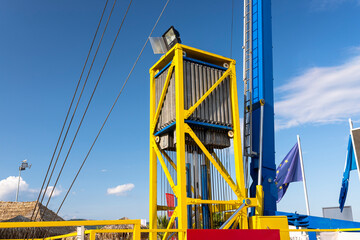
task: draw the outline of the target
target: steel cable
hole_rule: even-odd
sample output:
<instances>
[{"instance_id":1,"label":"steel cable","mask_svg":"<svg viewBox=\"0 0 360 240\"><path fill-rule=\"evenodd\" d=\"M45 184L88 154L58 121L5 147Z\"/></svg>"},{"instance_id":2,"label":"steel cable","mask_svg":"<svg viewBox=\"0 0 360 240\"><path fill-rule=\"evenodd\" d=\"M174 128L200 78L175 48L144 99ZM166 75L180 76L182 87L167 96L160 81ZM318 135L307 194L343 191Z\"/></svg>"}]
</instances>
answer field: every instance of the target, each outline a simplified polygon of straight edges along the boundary
<instances>
[{"instance_id":1,"label":"steel cable","mask_svg":"<svg viewBox=\"0 0 360 240\"><path fill-rule=\"evenodd\" d=\"M100 129L91 146L79 169L72 182L66 194L57 211L56 214L57 215L61 209L65 201L75 182L78 176L87 160L87 159L91 152L98 138L102 131L118 100L131 75L147 44L152 34L155 29L165 10L170 0L167 0L167 1L162 10L148 37L140 52L129 73L117 96L105 119Z\"/></svg>"},{"instance_id":2,"label":"steel cable","mask_svg":"<svg viewBox=\"0 0 360 240\"><path fill-rule=\"evenodd\" d=\"M48 181L45 191L43 191L44 187L46 181L51 167L53 162L54 158L56 152L62 135L64 130L73 104L80 84L82 77L88 61L90 55L99 29L106 9L108 4L108 0L106 2L103 10L96 30L90 47L83 67L73 96L67 113L64 122L58 139L56 145L49 165L43 182L33 210L32 214L30 218L31 221L35 221L39 211L40 211L40 205L38 205L42 192L43 194L42 198L40 202L41 204L43 200L45 195L54 170L57 162L57 158L56 160L53 169L49 178ZM36 213L36 207L39 206L38 211L34 217L35 211ZM27 238L28 233L26 233L25 238ZM67 132L65 136L64 138L66 138ZM70 120L70 124L71 126L71 122Z\"/></svg>"},{"instance_id":3,"label":"steel cable","mask_svg":"<svg viewBox=\"0 0 360 240\"><path fill-rule=\"evenodd\" d=\"M40 190L37 198L36 203L31 216L30 219L32 221L35 213L37 204L39 201L42 192L46 181L53 162L54 158L56 152L63 132L65 128L66 123L73 104L80 84L84 71L86 66L96 38L99 29L106 9L107 8L108 0L106 2L103 10L96 30L91 44L81 73L74 93L69 107L62 127L60 134L58 139L52 156L46 173Z\"/></svg>"},{"instance_id":4,"label":"steel cable","mask_svg":"<svg viewBox=\"0 0 360 240\"><path fill-rule=\"evenodd\" d=\"M59 151L54 165L46 187L42 197L41 202L42 203L46 194L48 188L57 163L63 147L69 131L80 101L86 85L91 71L96 58L97 54L102 42L104 36L113 11L117 0L115 0L108 18L102 34L101 38L99 42L95 53L90 67L86 78L83 85L82 90L78 98L78 100L75 108L70 121L66 132ZM64 161L62 166L55 183L49 196L46 206L47 207L50 201L57 184L59 178L65 165L68 155L67 156ZM42 213L41 218L46 212L46 208L45 211ZM36 219L38 212L37 213L34 219Z\"/></svg>"},{"instance_id":5,"label":"steel cable","mask_svg":"<svg viewBox=\"0 0 360 240\"><path fill-rule=\"evenodd\" d=\"M51 160L44 179L43 183L36 201L37 203L39 200L43 189L53 161L59 143L64 129L69 115L71 109L78 89L86 66L94 43L100 26L102 21L102 19L108 3L108 0L107 0L105 4L104 8L95 33L93 39L88 53L79 79L73 96L67 113L58 139L52 156ZM35 207L34 210L30 219L31 220L32 220L34 212L35 212Z\"/></svg>"},{"instance_id":6,"label":"steel cable","mask_svg":"<svg viewBox=\"0 0 360 240\"><path fill-rule=\"evenodd\" d=\"M47 207L50 201L62 172L68 157L70 153L76 138L86 114L96 90L101 78L104 71L117 39L127 15L133 0L131 0L128 6L124 16L121 23L114 40L101 71L90 98L87 105L80 122L74 137L72 141L64 161L57 178L56 180L53 188L48 199L46 206ZM109 21L111 14L116 2L116 0L115 0L109 17L108 20ZM41 215L44 215L47 210L47 208L45 208L45 212ZM54 220L57 214L60 209L59 209L54 217ZM65 197L66 198L70 190L70 188ZM108 23L107 21L106 28ZM64 202L62 202L61 207L63 203Z\"/></svg>"},{"instance_id":7,"label":"steel cable","mask_svg":"<svg viewBox=\"0 0 360 240\"><path fill-rule=\"evenodd\" d=\"M126 18L127 13L131 4L132 0L131 0L128 8L125 14L122 22L116 36L112 46L109 51L108 55L97 81L91 95L81 119L77 129L70 146L66 156L59 172L56 180L53 187L48 199L46 206L47 207L49 203L50 202L55 189L63 170L68 158L79 131L82 125L83 121L85 117L94 95L101 78L106 65L116 41L122 26L125 18ZM101 39L102 40L103 37L113 11L115 4L117 0L115 0L112 8L107 22ZM96 52L96 54L100 46L100 41L98 48ZM46 211L46 208L44 212L42 215L44 215ZM91 68L95 59L94 57ZM82 91L83 89L84 91L85 85L84 84ZM79 97L78 102L79 104L80 99ZM88 77L90 73L89 71L88 75Z\"/></svg>"}]
</instances>

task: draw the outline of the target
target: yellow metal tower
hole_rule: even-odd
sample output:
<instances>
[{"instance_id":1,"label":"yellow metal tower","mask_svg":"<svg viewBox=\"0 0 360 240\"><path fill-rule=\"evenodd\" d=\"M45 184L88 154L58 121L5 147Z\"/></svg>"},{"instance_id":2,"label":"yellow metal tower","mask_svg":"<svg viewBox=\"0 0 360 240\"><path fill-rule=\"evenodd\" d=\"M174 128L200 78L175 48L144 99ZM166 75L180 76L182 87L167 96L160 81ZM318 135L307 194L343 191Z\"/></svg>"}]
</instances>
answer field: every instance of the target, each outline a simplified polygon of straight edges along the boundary
<instances>
[{"instance_id":1,"label":"yellow metal tower","mask_svg":"<svg viewBox=\"0 0 360 240\"><path fill-rule=\"evenodd\" d=\"M261 215L262 204L261 200L247 198L245 189L240 127L235 66L235 60L179 44L172 47L150 70L150 189L149 210L150 229L157 229L157 219L158 211L167 209L158 204L158 161L176 198L177 204L167 226L168 229L174 228L178 229L178 239L185 239L188 226L188 212L188 206L196 206L205 204L210 206L210 212L217 212L220 206L227 210L226 218L222 228L238 227L242 229L248 229L247 207L257 207L257 213ZM229 83L231 125L226 134L232 139L234 152L235 179L231 178L231 173L224 167L216 154L204 144L202 138L196 134L195 127L191 124L190 117L219 86L226 78ZM208 164L212 164L216 170L231 189L236 199L219 200L192 198L187 196L186 149L186 145L189 140L203 153ZM221 66L224 70L222 76L217 79L188 109L184 108L184 93L184 58L203 64L214 66ZM164 104L169 88L171 78L175 78L174 84L175 90L175 110L176 118L172 125L174 129L174 148L176 159L171 159L160 146L160 139L157 133L157 127ZM168 70L161 92L156 90L157 75L165 70ZM176 170L176 175L171 175L168 166ZM150 239L157 239L156 232L150 233ZM165 233L163 239L167 238L169 234Z\"/></svg>"}]
</instances>

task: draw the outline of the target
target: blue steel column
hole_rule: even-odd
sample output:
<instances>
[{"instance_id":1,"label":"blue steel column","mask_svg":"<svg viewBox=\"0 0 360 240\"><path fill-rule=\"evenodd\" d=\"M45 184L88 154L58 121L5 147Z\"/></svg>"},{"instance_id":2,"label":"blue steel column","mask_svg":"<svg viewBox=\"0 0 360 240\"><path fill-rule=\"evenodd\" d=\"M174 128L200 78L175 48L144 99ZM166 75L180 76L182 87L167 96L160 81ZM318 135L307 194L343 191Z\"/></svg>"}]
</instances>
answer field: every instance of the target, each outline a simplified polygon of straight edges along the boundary
<instances>
[{"instance_id":1,"label":"blue steel column","mask_svg":"<svg viewBox=\"0 0 360 240\"><path fill-rule=\"evenodd\" d=\"M252 55L253 61L252 66L253 86L253 90L252 139L253 152L258 152L260 140L259 138L260 122L260 100L265 99L264 111L263 144L262 182L264 193L264 215L275 215L276 208L277 190L274 181L276 173L275 157L274 120L273 80L272 38L271 15L271 0L253 0L252 3ZM250 174L253 182L250 188L250 196L255 197L256 191L256 187L258 176L258 170L259 160L257 156L251 158L250 169Z\"/></svg>"}]
</instances>

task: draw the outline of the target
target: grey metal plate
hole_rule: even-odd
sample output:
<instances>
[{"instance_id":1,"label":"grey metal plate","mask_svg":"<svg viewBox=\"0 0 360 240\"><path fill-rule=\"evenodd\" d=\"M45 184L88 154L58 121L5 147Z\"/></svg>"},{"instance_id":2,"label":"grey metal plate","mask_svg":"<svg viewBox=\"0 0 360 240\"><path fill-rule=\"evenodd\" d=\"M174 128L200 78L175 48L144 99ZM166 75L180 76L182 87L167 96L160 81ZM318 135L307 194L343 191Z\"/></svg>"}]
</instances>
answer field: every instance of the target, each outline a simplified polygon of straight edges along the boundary
<instances>
[{"instance_id":1,"label":"grey metal plate","mask_svg":"<svg viewBox=\"0 0 360 240\"><path fill-rule=\"evenodd\" d=\"M345 206L343 210L343 212L341 212L339 207L325 207L321 210L323 210L323 217L327 218L336 219L342 220L353 221L353 217L352 210L351 206Z\"/></svg>"}]
</instances>

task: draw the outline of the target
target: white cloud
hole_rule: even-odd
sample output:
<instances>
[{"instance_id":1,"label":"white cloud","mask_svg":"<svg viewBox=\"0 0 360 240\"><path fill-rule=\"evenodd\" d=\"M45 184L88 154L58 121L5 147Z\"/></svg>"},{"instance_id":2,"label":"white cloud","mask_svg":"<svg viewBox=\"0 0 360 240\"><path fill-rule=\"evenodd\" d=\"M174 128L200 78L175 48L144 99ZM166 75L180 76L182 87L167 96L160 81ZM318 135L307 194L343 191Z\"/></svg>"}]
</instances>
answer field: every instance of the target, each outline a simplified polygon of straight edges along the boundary
<instances>
[{"instance_id":1,"label":"white cloud","mask_svg":"<svg viewBox=\"0 0 360 240\"><path fill-rule=\"evenodd\" d=\"M18 176L10 176L5 179L1 180L0 181L0 201L15 201L19 178ZM34 201L37 196L39 192L39 190L30 188L28 183L22 178L20 177L19 197L19 201ZM59 196L62 191L60 186L59 188L54 189L53 197ZM53 186L49 186L46 193L46 195L48 198L53 188Z\"/></svg>"},{"instance_id":2,"label":"white cloud","mask_svg":"<svg viewBox=\"0 0 360 240\"><path fill-rule=\"evenodd\" d=\"M5 179L1 180L0 181L0 200L5 201L15 201L15 198L18 185L19 177L14 176L10 176ZM33 192L33 190L29 189L29 185L20 177L19 194L19 196L25 193Z\"/></svg>"},{"instance_id":3,"label":"white cloud","mask_svg":"<svg viewBox=\"0 0 360 240\"><path fill-rule=\"evenodd\" d=\"M123 196L127 194L127 192L131 191L135 186L134 184L130 183L127 184L119 185L113 188L108 188L107 190L107 194L112 195Z\"/></svg>"},{"instance_id":4,"label":"white cloud","mask_svg":"<svg viewBox=\"0 0 360 240\"><path fill-rule=\"evenodd\" d=\"M101 172L104 173L108 171L107 169L102 169Z\"/></svg>"},{"instance_id":5,"label":"white cloud","mask_svg":"<svg viewBox=\"0 0 360 240\"><path fill-rule=\"evenodd\" d=\"M277 89L276 94L282 94L281 100L275 103L276 129L288 128L300 125L318 123L316 124L327 123L331 123L346 120L350 117L357 116L360 112L360 54L341 65L330 67L314 67L307 70L301 75L290 80L289 83Z\"/></svg>"},{"instance_id":6,"label":"white cloud","mask_svg":"<svg viewBox=\"0 0 360 240\"><path fill-rule=\"evenodd\" d=\"M55 188L54 192L52 193L52 197L55 197L60 195L62 191L60 186L59 188ZM46 190L46 197L50 197L51 192L52 192L54 187L52 186L48 186L48 188ZM43 193L45 190L44 188Z\"/></svg>"}]
</instances>

